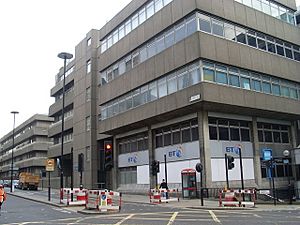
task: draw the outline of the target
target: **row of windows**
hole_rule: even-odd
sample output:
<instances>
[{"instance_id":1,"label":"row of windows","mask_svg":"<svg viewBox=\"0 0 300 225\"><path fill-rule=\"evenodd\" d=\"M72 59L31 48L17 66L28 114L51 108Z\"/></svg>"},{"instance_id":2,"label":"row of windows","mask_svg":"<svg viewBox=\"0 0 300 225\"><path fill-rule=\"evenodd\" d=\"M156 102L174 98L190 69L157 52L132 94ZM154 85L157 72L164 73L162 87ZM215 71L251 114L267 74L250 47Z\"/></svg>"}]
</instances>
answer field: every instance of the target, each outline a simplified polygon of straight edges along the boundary
<instances>
[{"instance_id":1,"label":"row of windows","mask_svg":"<svg viewBox=\"0 0 300 225\"><path fill-rule=\"evenodd\" d=\"M209 134L210 140L231 141L251 141L250 130L249 123L251 122L245 121L233 120L220 118L216 118L210 117L208 121L209 121Z\"/></svg>"},{"instance_id":2,"label":"row of windows","mask_svg":"<svg viewBox=\"0 0 300 225\"><path fill-rule=\"evenodd\" d=\"M157 37L153 39L119 61L104 71L100 73L101 79L101 84L103 85L109 82L128 71L153 56L158 54L167 48L173 45L182 40L186 37L197 31L196 15L194 15L182 21L178 24L169 29L165 32Z\"/></svg>"},{"instance_id":3,"label":"row of windows","mask_svg":"<svg viewBox=\"0 0 300 225\"><path fill-rule=\"evenodd\" d=\"M277 18L290 24L295 25L295 19L294 12L287 8L276 3L276 2L268 0L234 0L255 9L267 14L273 17Z\"/></svg>"},{"instance_id":4,"label":"row of windows","mask_svg":"<svg viewBox=\"0 0 300 225\"><path fill-rule=\"evenodd\" d=\"M276 143L289 143L289 134L288 127L287 125L283 125L264 123L257 123L258 129L258 136L259 142Z\"/></svg>"},{"instance_id":5,"label":"row of windows","mask_svg":"<svg viewBox=\"0 0 300 225\"><path fill-rule=\"evenodd\" d=\"M223 64L217 64L206 61L200 61L200 62L192 64L174 72L166 75L152 82L134 90L120 97L101 106L101 120L106 119L139 106L163 97L171 94L195 84L204 81L216 82L216 83L233 87L262 92L262 93L291 98L300 100L300 85L294 82L290 82L283 79L278 79L271 76L254 73L250 71L241 69L234 67L230 67Z\"/></svg>"},{"instance_id":6,"label":"row of windows","mask_svg":"<svg viewBox=\"0 0 300 225\"><path fill-rule=\"evenodd\" d=\"M200 82L200 77L199 63L193 64L175 72L161 78L132 91L127 94L120 97L106 104L101 107L101 119L103 120L129 110L131 109L155 100L171 94L180 90L187 87Z\"/></svg>"},{"instance_id":7,"label":"row of windows","mask_svg":"<svg viewBox=\"0 0 300 225\"><path fill-rule=\"evenodd\" d=\"M293 99L300 99L300 85L296 83L281 79L248 71L248 70L239 69L235 67L228 67L228 66L207 61L203 61L203 80L208 81L215 82L219 84L227 85L255 91L260 92L267 94L272 94L272 95L285 97Z\"/></svg>"},{"instance_id":8,"label":"row of windows","mask_svg":"<svg viewBox=\"0 0 300 225\"><path fill-rule=\"evenodd\" d=\"M213 17L202 14L200 14L200 30L205 32L237 42L243 44L265 51L282 56L287 58L296 60L300 62L300 47L273 37L262 33L229 23Z\"/></svg>"},{"instance_id":9,"label":"row of windows","mask_svg":"<svg viewBox=\"0 0 300 225\"><path fill-rule=\"evenodd\" d=\"M165 6L174 0L152 0L141 8L139 11L126 21L117 28L109 35L104 39L101 42L101 53L105 52L105 51L124 37L141 24L151 17Z\"/></svg>"},{"instance_id":10,"label":"row of windows","mask_svg":"<svg viewBox=\"0 0 300 225\"><path fill-rule=\"evenodd\" d=\"M173 145L185 143L190 142L197 141L199 140L198 123L196 119L194 120L188 121L178 124L155 130L155 146L156 148Z\"/></svg>"},{"instance_id":11,"label":"row of windows","mask_svg":"<svg viewBox=\"0 0 300 225\"><path fill-rule=\"evenodd\" d=\"M148 150L148 135L145 133L131 137L123 138L119 140L118 141L119 154L123 154L135 152L139 151L143 151Z\"/></svg>"},{"instance_id":12,"label":"row of windows","mask_svg":"<svg viewBox=\"0 0 300 225\"><path fill-rule=\"evenodd\" d=\"M230 40L253 47L294 60L300 61L300 47L280 40L264 34L238 26L198 13L197 13L180 22L176 25L150 41L100 73L100 77L99 81L103 85L109 82L140 64L146 60L187 37L199 30L223 37Z\"/></svg>"},{"instance_id":13,"label":"row of windows","mask_svg":"<svg viewBox=\"0 0 300 225\"><path fill-rule=\"evenodd\" d=\"M63 137L64 143L69 142L73 140L73 133L65 133ZM54 140L54 145L62 143L61 142L61 136L57 137L55 137Z\"/></svg>"},{"instance_id":14,"label":"row of windows","mask_svg":"<svg viewBox=\"0 0 300 225\"><path fill-rule=\"evenodd\" d=\"M56 84L61 81L63 80L63 74L57 74L56 79ZM73 66L67 70L65 76L66 77L71 74L74 70L74 66Z\"/></svg>"},{"instance_id":15,"label":"row of windows","mask_svg":"<svg viewBox=\"0 0 300 225\"><path fill-rule=\"evenodd\" d=\"M293 172L291 166L292 165L288 165L281 163L274 163L272 168L271 171L273 177L288 177L288 174L291 177L293 177ZM266 178L271 176L270 175L266 166L261 163L261 166L262 178ZM291 161L291 159L288 160ZM262 158L261 161L262 163ZM275 161L277 160L276 158Z\"/></svg>"}]
</instances>

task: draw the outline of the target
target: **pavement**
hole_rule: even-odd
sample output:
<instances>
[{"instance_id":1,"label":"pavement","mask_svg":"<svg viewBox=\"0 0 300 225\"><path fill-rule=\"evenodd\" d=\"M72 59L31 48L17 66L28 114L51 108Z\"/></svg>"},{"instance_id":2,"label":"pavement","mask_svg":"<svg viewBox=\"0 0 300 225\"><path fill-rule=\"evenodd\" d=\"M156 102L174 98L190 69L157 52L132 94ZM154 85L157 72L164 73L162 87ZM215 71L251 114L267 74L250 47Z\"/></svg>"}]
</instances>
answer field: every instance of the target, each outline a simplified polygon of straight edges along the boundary
<instances>
[{"instance_id":1,"label":"pavement","mask_svg":"<svg viewBox=\"0 0 300 225\"><path fill-rule=\"evenodd\" d=\"M293 204L278 204L274 205L273 202L256 204L254 208L246 207L219 207L218 199L204 199L202 207L200 199L184 199L180 198L179 201L169 201L168 203L164 203L156 204L161 207L179 208L192 209L215 210L258 210L262 211L279 210L300 210L300 202L293 202ZM59 194L59 189L51 189L50 202L48 198L48 190L44 188L43 190L33 191L27 191L16 189L12 193L10 190L6 190L8 195L12 195L18 197L58 207L74 207L76 211L86 214L102 213L97 210L91 210L85 209L85 206L69 206L60 203ZM122 194L122 203L151 204L155 204L150 202L148 195L128 194Z\"/></svg>"}]
</instances>

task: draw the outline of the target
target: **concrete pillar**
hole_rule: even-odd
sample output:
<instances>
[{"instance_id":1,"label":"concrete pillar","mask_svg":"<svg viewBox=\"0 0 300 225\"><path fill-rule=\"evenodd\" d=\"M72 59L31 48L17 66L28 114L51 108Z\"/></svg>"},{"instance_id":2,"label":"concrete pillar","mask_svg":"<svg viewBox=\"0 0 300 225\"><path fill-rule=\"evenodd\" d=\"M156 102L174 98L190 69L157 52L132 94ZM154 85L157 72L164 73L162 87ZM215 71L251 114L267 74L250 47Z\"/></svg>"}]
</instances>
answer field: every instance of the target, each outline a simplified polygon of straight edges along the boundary
<instances>
[{"instance_id":1,"label":"concrete pillar","mask_svg":"<svg viewBox=\"0 0 300 225\"><path fill-rule=\"evenodd\" d=\"M199 140L200 158L200 162L202 163L203 167L203 183L204 181L203 187L208 187L206 188L212 187L212 181L211 162L211 158L209 140L208 116L208 111L200 111L197 113L198 121Z\"/></svg>"},{"instance_id":2,"label":"concrete pillar","mask_svg":"<svg viewBox=\"0 0 300 225\"><path fill-rule=\"evenodd\" d=\"M259 188L262 184L261 164L260 158L261 154L261 151L259 147L258 133L257 124L257 119L258 118L254 117L252 119L252 130L253 142L253 146L254 166L254 170L255 182L258 186Z\"/></svg>"}]
</instances>

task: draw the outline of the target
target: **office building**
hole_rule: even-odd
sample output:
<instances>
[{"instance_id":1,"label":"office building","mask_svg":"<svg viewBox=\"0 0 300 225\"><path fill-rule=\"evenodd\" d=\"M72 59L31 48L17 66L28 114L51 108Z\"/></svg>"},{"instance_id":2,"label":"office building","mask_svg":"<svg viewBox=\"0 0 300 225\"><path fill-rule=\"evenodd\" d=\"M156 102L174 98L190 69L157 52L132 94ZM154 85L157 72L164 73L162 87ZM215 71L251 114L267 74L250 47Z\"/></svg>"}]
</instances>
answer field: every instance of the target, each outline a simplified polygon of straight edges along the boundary
<instances>
[{"instance_id":1,"label":"office building","mask_svg":"<svg viewBox=\"0 0 300 225\"><path fill-rule=\"evenodd\" d=\"M41 175L42 171L45 171L45 161L47 157L48 148L52 145L52 140L48 136L48 129L54 120L45 115L40 114L36 114L15 128L14 135L14 147L12 150L13 144L13 130L4 136L0 140L0 179L7 180L11 180L11 174L12 152L13 150L13 178L18 180L18 174L22 172L29 172L37 175Z\"/></svg>"},{"instance_id":2,"label":"office building","mask_svg":"<svg viewBox=\"0 0 300 225\"><path fill-rule=\"evenodd\" d=\"M300 93L300 31L295 22L296 5L294 0L277 1L261 0L133 0L103 27L99 30L91 30L84 39L75 47L75 59L68 64L68 71L73 70L66 79L67 91L70 87L70 96L66 100L72 115L65 130L66 134L70 134L70 142L67 152L73 147L73 168L78 184L78 173L76 169L79 154L85 154L84 181L87 187L99 187L103 185L114 190L144 192L156 185L156 178L151 171L151 163L155 160L160 161L160 171L158 175L158 183L164 178L166 165L168 186L181 188L181 170L188 168L195 168L196 164L202 162L204 186L210 188L224 187L226 183L224 156L228 154L235 158L235 167L229 171L230 186L241 187L239 148L242 153L243 175L245 187L269 188L268 173L262 157L262 150L271 148L273 156L277 161L274 171L275 180L278 187L284 187L287 183L287 170L297 172L283 163L283 149L293 149L299 145ZM60 117L62 84L59 80L50 93L58 99L50 108L49 116L54 116L58 122ZM105 153L105 143L112 144L113 158L109 165ZM53 126L48 133L59 143L60 126ZM54 145L48 155L59 158L60 152L59 146Z\"/></svg>"}]
</instances>

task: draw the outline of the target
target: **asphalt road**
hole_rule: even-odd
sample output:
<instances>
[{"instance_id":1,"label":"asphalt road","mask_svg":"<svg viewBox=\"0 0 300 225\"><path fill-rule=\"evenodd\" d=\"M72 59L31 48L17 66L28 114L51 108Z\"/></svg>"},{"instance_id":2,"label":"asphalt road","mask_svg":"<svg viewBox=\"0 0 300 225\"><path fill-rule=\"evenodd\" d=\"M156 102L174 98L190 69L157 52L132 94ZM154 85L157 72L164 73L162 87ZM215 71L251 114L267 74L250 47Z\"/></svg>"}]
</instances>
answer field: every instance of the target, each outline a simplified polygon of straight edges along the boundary
<instances>
[{"instance_id":1,"label":"asphalt road","mask_svg":"<svg viewBox=\"0 0 300 225\"><path fill-rule=\"evenodd\" d=\"M270 224L283 225L300 225L300 210L285 210L281 211L275 210L266 210L262 211L254 210L242 211L230 210L211 210L162 207L158 205L154 205L135 203L125 203L120 213L100 215L99 214L91 215L84 215L77 213L77 209L72 207L64 208L60 208L12 196L9 196L8 200L3 206L0 218L0 224L5 225L32 225L30 224L61 225L81 224L86 225L93 224L104 225L104 224L125 225L203 225L221 224L228 225L239 225L243 224L258 225L262 224L266 225Z\"/></svg>"}]
</instances>

